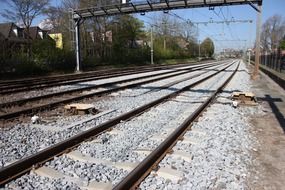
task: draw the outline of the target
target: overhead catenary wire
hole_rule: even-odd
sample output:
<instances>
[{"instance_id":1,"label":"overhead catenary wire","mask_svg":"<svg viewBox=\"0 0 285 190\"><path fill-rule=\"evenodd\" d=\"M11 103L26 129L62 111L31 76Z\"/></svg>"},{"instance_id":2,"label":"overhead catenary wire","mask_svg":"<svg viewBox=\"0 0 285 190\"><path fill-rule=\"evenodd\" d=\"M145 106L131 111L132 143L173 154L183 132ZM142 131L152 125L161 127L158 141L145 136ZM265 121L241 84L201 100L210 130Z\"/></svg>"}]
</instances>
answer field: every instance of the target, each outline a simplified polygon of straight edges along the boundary
<instances>
[{"instance_id":1,"label":"overhead catenary wire","mask_svg":"<svg viewBox=\"0 0 285 190\"><path fill-rule=\"evenodd\" d=\"M196 25L198 31L198 35L199 37L199 32L203 32L204 33L208 36L212 38L215 42L217 44L220 46L222 46L222 48L224 47L223 44L219 43L217 40L214 36L215 35L213 35L202 29L197 26L199 25ZM180 16L175 13L171 12L172 13L167 13L170 15L178 18L182 20L188 24L191 24L188 22L190 21ZM194 24L193 26L195 26ZM198 40L199 42L199 39Z\"/></svg>"},{"instance_id":2,"label":"overhead catenary wire","mask_svg":"<svg viewBox=\"0 0 285 190\"><path fill-rule=\"evenodd\" d=\"M222 49L226 46L221 42L225 42L234 41L232 40L225 39L223 35L217 35L211 34L200 27L197 25L201 25L214 24L212 23L219 24L227 24L227 27L231 23L250 23L254 21L250 20L238 20L232 19L230 20L225 18L224 14L222 11L222 9L221 8L219 13L214 12L216 13L218 17L222 19L222 21L213 21L212 17L211 19L210 17L210 21L202 22L193 22L188 19L185 18L178 15L178 14L171 12L165 13L169 15L177 18L188 24L190 24L195 27L197 27L197 30L199 30L199 32L202 32L212 38L218 46L222 47L216 49ZM233 36L231 28L228 28L230 33L231 33L232 39L237 42L244 42L244 40L241 40L238 36L237 38ZM152 20L154 19L150 17L145 15L143 16L145 17ZM216 38L215 36L219 36L222 37L222 40ZM231 14L228 10L227 16L228 15ZM222 14L223 15L223 19L221 16L218 15ZM199 12L201 15L205 15L203 14ZM241 47L239 46L238 48L240 49ZM200 41L199 38L198 41ZM156 24L151 24L154 25ZM149 22L148 24L150 24Z\"/></svg>"}]
</instances>

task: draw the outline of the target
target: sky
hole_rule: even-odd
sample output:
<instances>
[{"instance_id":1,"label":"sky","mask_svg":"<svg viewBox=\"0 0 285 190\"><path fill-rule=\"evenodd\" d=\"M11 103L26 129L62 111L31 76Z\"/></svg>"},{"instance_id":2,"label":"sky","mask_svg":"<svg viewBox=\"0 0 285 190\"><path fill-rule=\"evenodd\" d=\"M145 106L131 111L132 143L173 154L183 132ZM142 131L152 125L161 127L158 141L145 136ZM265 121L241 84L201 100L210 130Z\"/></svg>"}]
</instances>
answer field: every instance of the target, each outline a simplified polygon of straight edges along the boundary
<instances>
[{"instance_id":1,"label":"sky","mask_svg":"<svg viewBox=\"0 0 285 190\"><path fill-rule=\"evenodd\" d=\"M216 21L223 21L223 15L229 20L233 19L236 20L253 20L253 23L233 23L229 25L223 24L217 24L199 25L199 34L198 39L202 42L205 38L209 37L213 40L215 44L216 52L220 52L224 49L229 48L240 49L251 48L255 40L256 32L256 12L253 8L248 5L240 5L236 6L216 7L214 11L207 8L184 9L180 10L170 11L170 14L176 14L185 19L194 22L206 22L211 20ZM262 21L264 22L270 17L276 14L282 15L285 20L285 0L263 0L263 4ZM158 17L162 17L164 13L158 12L152 13L146 13L146 16L136 15L138 18L147 22L152 22L152 18L155 16ZM0 0L0 12L4 10L7 6L4 2L4 0ZM55 6L60 5L61 1L59 0L51 0L51 5ZM33 24L38 25L44 18L44 16L39 16ZM6 20L0 16L0 22L5 22Z\"/></svg>"}]
</instances>

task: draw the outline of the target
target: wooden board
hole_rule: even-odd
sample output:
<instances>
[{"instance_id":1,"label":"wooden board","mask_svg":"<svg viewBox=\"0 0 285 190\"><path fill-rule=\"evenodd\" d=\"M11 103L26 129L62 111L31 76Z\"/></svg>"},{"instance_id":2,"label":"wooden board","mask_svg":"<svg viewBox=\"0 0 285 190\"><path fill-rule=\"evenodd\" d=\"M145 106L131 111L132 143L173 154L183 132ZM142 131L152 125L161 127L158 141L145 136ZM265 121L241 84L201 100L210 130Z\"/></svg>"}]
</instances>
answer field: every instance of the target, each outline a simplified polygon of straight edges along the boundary
<instances>
[{"instance_id":1,"label":"wooden board","mask_svg":"<svg viewBox=\"0 0 285 190\"><path fill-rule=\"evenodd\" d=\"M92 104L81 104L77 103L79 104L75 103L77 104L70 104L65 106L64 108L70 110L70 109L74 109L83 111L86 110L94 109L96 107Z\"/></svg>"}]
</instances>

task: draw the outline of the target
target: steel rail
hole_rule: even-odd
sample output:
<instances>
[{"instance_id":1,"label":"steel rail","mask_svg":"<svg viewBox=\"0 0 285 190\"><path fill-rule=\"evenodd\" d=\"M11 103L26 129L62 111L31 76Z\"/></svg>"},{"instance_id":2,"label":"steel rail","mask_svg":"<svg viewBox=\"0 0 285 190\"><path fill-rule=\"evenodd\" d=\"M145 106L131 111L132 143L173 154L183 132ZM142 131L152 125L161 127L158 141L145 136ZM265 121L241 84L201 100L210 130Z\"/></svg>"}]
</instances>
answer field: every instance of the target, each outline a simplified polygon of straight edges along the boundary
<instances>
[{"instance_id":1,"label":"steel rail","mask_svg":"<svg viewBox=\"0 0 285 190\"><path fill-rule=\"evenodd\" d=\"M30 82L18 85L16 85L0 86L0 94L8 94L27 91L31 90L49 88L47 87L52 87L60 85L67 85L74 84L80 82L84 82L94 80L104 79L112 77L117 77L127 75L137 74L146 72L150 72L162 70L167 69L179 69L179 67L165 67L161 68L149 68L138 70L139 69L127 71L120 71L112 73L108 73L92 75L88 75L80 76L77 78L68 79L68 78L59 79L44 81L45 82L40 81ZM192 66L190 65L185 65L183 66L179 66L181 67Z\"/></svg>"},{"instance_id":2,"label":"steel rail","mask_svg":"<svg viewBox=\"0 0 285 190\"><path fill-rule=\"evenodd\" d=\"M65 78L71 76L79 76L79 77L83 76L87 74L97 74L113 71L117 71L119 72L123 70L133 69L150 68L157 68L170 66L171 65L159 64L161 65L157 65L139 66L134 66L128 67L121 69L122 68L105 69L94 71L89 71L81 73L77 73L65 74L42 77L39 77L27 78L23 81L22 79L10 80L0 80L0 85L22 83L34 81L43 80L54 79L61 78ZM177 64L171 66L176 66L187 65L188 63L179 63ZM189 63L190 64L202 64L200 63ZM204 63L206 63L205 61Z\"/></svg>"},{"instance_id":3,"label":"steel rail","mask_svg":"<svg viewBox=\"0 0 285 190\"><path fill-rule=\"evenodd\" d=\"M104 76L110 76L115 75L119 76L123 75L123 73L127 74L132 72L134 74L149 71L155 71L159 70L177 68L187 66L191 66L207 64L209 62L205 62L201 63L197 63L187 64L188 63L172 65L148 66L144 66L135 68L136 67L131 67L123 69L105 70L98 71L94 72L87 72L79 74L54 76L41 78L28 79L23 81L9 81L0 83L0 94L2 89L3 90L8 89L13 87L16 88L24 88L26 84L27 85L45 85L52 84L58 82L65 82L74 80L85 79L93 77L99 77L104 78Z\"/></svg>"},{"instance_id":4,"label":"steel rail","mask_svg":"<svg viewBox=\"0 0 285 190\"><path fill-rule=\"evenodd\" d=\"M200 69L209 68L213 66L216 66L216 64L209 64L205 66L199 66L193 67L186 69L177 70L164 72L165 73L159 73L151 75L149 75L133 78L128 79L124 79L117 81L94 85L88 87L84 87L76 89L67 90L59 92L53 93L48 94L34 97L17 100L9 102L0 103L0 108L13 106L14 105L20 105L25 104L32 101L40 100L46 98L50 98L56 96L65 95L63 94L68 94L76 92L81 92L85 90L90 90L102 87L105 87L113 85L119 83L130 82L136 80L148 78L161 75L173 73L181 72L183 73L179 73L179 75L185 74L189 72L190 71L196 71L198 67ZM178 76L175 74L173 74L173 76ZM185 72L183 72L181 71L185 70Z\"/></svg>"},{"instance_id":5,"label":"steel rail","mask_svg":"<svg viewBox=\"0 0 285 190\"><path fill-rule=\"evenodd\" d=\"M96 96L100 96L117 91L129 88L131 88L148 83L149 83L164 79L169 78L169 76L165 76L158 78L154 79L150 79L148 80L122 86L104 90L97 92L87 94L78 96L70 97L65 99L52 102L38 106L31 107L17 111L4 114L0 115L0 121L2 120L6 120L15 118L20 116L24 114L34 114L40 111L54 108L59 105L69 103L74 101L78 101L83 99L92 97ZM180 73L178 74L174 74L171 77L175 76L180 75ZM199 68L195 69L198 70L202 70ZM193 71L192 69L191 72Z\"/></svg>"},{"instance_id":6,"label":"steel rail","mask_svg":"<svg viewBox=\"0 0 285 190\"><path fill-rule=\"evenodd\" d=\"M105 69L94 71L89 71L81 73L77 73L58 75L42 77L39 77L27 78L23 80L19 79L15 80L9 80L5 81L5 80L0 81L0 88L1 86L1 85L18 84L25 84L30 82L44 81L49 80L66 79L67 77L77 77L81 78L82 76L106 73L107 72L117 72L142 69L147 68L162 68L165 66L169 66L167 65L156 65L154 66L151 65L147 66L143 66L131 67L127 67L123 69L119 68L111 69ZM179 64L178 64L174 66L179 66ZM185 65L187 65L186 63ZM72 79L74 78L70 78Z\"/></svg>"},{"instance_id":7,"label":"steel rail","mask_svg":"<svg viewBox=\"0 0 285 190\"><path fill-rule=\"evenodd\" d=\"M153 151L149 155L133 170L119 183L112 189L117 190L136 189L139 185L159 163L172 148L176 144L178 140L182 138L191 125L202 113L210 104L214 100L218 93L220 93L224 88L230 81L236 73L239 67L239 63L235 70L230 76L212 95L201 105L172 133Z\"/></svg>"},{"instance_id":8,"label":"steel rail","mask_svg":"<svg viewBox=\"0 0 285 190\"><path fill-rule=\"evenodd\" d=\"M1 169L0 170L0 186L4 185L10 181L20 176L29 171L34 167L38 166L44 163L49 160L53 159L53 157L60 155L65 152L77 146L84 141L94 137L111 128L118 124L122 121L125 121L137 115L139 115L153 107L169 99L174 97L183 92L193 87L198 85L224 71L235 63L233 63L227 66L220 70L206 77L188 85L178 90L153 101L114 118L107 121L97 126L85 131L78 134L70 138L51 146L32 155L17 161Z\"/></svg>"},{"instance_id":9,"label":"steel rail","mask_svg":"<svg viewBox=\"0 0 285 190\"><path fill-rule=\"evenodd\" d=\"M74 84L80 82L84 82L94 80L104 79L112 77L117 77L126 75L131 74L137 74L145 72L157 71L153 69L145 69L147 70L133 71L125 71L121 72L107 73L100 75L101 74L91 75L87 75L74 78L70 78L50 80L42 82L43 81L34 82L30 82L18 85L12 85L4 86L0 87L0 94L8 94L15 93L32 90L45 88L52 87L60 85L67 85Z\"/></svg>"}]
</instances>

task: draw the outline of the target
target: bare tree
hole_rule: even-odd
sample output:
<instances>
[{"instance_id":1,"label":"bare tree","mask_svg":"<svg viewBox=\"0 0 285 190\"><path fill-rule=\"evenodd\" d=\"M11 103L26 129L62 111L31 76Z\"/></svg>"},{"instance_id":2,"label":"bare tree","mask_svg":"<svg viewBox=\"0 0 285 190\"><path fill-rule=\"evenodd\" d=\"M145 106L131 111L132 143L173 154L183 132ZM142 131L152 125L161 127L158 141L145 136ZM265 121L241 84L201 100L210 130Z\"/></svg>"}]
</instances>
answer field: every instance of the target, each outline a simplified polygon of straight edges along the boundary
<instances>
[{"instance_id":1,"label":"bare tree","mask_svg":"<svg viewBox=\"0 0 285 190\"><path fill-rule=\"evenodd\" d=\"M5 18L11 21L16 22L24 26L26 30L28 37L29 35L30 37L30 28L35 18L41 14L42 14L43 9L49 4L50 0L5 0L5 2L8 6L10 8L4 10L0 15ZM31 50L30 39L29 37L27 38L28 42L28 55L30 58L31 54Z\"/></svg>"},{"instance_id":2,"label":"bare tree","mask_svg":"<svg viewBox=\"0 0 285 190\"><path fill-rule=\"evenodd\" d=\"M41 14L42 14L43 9L49 4L50 0L5 0L5 2L8 6L9 8L8 9L4 9L4 12L0 13L3 17L11 21L17 22L23 25L27 28L27 32L29 33L29 30L35 18Z\"/></svg>"},{"instance_id":3,"label":"bare tree","mask_svg":"<svg viewBox=\"0 0 285 190\"><path fill-rule=\"evenodd\" d=\"M275 15L273 16L266 20L267 21L263 24L262 29L261 39L262 45L265 50L269 50L273 51L277 49L279 45L279 44L283 37L285 33L285 20L279 15Z\"/></svg>"},{"instance_id":4,"label":"bare tree","mask_svg":"<svg viewBox=\"0 0 285 190\"><path fill-rule=\"evenodd\" d=\"M75 10L81 8L100 7L118 2L120 0L61 0L61 5L57 7L53 6L48 7L44 12L53 28L54 31L62 33L64 37L64 44L67 49L72 49L73 42L72 38L74 34L70 31L72 26L71 21L71 12L68 11L72 9ZM103 57L106 47L106 39L104 39L106 35L102 35L107 32L113 17L108 17L94 18L96 17L84 20L81 25L81 47L83 55L90 54L87 52L93 52L99 56Z\"/></svg>"}]
</instances>

